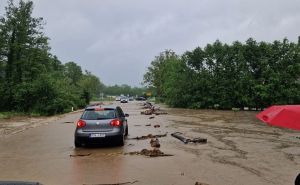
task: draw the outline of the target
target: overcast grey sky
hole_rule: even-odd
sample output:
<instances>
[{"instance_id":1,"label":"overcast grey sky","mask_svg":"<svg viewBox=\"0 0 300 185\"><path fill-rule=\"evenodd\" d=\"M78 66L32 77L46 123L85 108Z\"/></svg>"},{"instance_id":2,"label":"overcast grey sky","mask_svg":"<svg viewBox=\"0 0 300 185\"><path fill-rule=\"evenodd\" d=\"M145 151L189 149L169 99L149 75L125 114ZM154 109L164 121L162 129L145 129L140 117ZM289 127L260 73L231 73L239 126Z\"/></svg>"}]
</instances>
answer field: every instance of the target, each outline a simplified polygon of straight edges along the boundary
<instances>
[{"instance_id":1,"label":"overcast grey sky","mask_svg":"<svg viewBox=\"0 0 300 185\"><path fill-rule=\"evenodd\" d=\"M139 86L147 67L155 56L165 49L171 49L180 54L199 46L204 47L207 43L211 43L218 39L223 42L230 43L236 40L243 41L250 37L260 41L271 41L286 38L296 42L300 29L300 0L33 0L35 5L34 16L43 17L46 21L45 32L47 36L51 38L50 43L53 53L63 62L74 61L97 76L107 85L118 84L127 84L135 86ZM0 0L0 12L3 16L6 0Z\"/></svg>"}]
</instances>

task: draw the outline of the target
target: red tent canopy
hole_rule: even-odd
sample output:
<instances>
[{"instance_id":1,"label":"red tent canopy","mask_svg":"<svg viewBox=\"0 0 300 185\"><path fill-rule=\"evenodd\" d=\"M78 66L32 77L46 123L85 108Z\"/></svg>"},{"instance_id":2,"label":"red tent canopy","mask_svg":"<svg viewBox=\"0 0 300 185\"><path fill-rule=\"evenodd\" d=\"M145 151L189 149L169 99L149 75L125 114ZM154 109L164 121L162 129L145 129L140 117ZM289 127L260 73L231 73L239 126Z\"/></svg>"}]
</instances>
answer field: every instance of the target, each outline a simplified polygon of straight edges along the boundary
<instances>
[{"instance_id":1,"label":"red tent canopy","mask_svg":"<svg viewBox=\"0 0 300 185\"><path fill-rule=\"evenodd\" d=\"M288 128L296 130L300 130L300 105L280 105L276 106L272 106L268 108L256 115L256 117L262 121L271 125L281 127Z\"/></svg>"}]
</instances>

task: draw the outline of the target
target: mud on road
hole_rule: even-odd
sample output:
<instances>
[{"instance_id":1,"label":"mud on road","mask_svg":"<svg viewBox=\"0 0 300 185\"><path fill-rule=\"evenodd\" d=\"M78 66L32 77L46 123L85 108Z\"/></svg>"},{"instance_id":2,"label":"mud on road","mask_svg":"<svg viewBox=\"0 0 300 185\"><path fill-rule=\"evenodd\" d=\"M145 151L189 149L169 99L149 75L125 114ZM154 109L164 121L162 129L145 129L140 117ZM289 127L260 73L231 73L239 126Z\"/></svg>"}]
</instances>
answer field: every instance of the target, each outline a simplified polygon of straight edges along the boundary
<instances>
[{"instance_id":1,"label":"mud on road","mask_svg":"<svg viewBox=\"0 0 300 185\"><path fill-rule=\"evenodd\" d=\"M129 127L129 135L124 147L108 146L103 146L75 149L73 145L73 137L75 126L73 122L80 118L81 113L68 114L46 120L42 118L32 127L27 120L17 120L27 126L16 132L12 130L23 127L11 127L10 135L8 131L5 137L0 137L0 180L17 180L38 181L44 184L79 184L147 184L178 185L189 184L228 185L292 185L296 176L300 171L300 132L268 126L255 119L256 112L244 112L176 109L162 108L169 114L159 115L141 115L141 105L137 102L131 102L127 104L119 104L125 112L131 114L128 119ZM175 132L179 132L191 138L206 138L208 143L189 143L185 144L170 135ZM145 138L141 136L153 136L157 135L164 136L159 138L159 149L154 152L169 155L162 157L150 157L154 145L150 144L152 137ZM147 155L134 155L139 152ZM4 129L3 122L0 123Z\"/></svg>"},{"instance_id":2,"label":"mud on road","mask_svg":"<svg viewBox=\"0 0 300 185\"><path fill-rule=\"evenodd\" d=\"M61 119L68 115L73 114L84 111L82 110L78 110L73 112L60 115L46 117L46 116L35 117L27 116L16 116L12 118L8 118L0 119L0 137L8 137L11 135L19 133L31 128L34 128L45 124L52 123ZM65 123L74 123L74 121L68 121Z\"/></svg>"}]
</instances>

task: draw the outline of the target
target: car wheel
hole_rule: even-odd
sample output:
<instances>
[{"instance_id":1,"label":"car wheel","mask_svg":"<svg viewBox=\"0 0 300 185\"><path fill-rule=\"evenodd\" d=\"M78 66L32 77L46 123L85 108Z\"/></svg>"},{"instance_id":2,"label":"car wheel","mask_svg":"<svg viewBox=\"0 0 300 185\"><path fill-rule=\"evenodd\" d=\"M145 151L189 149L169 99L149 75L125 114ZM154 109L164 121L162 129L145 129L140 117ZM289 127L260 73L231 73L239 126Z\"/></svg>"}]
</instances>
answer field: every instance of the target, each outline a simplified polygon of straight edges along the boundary
<instances>
[{"instance_id":1,"label":"car wheel","mask_svg":"<svg viewBox=\"0 0 300 185\"><path fill-rule=\"evenodd\" d=\"M119 138L118 145L120 146L124 146L125 142L125 136L123 135Z\"/></svg>"},{"instance_id":2,"label":"car wheel","mask_svg":"<svg viewBox=\"0 0 300 185\"><path fill-rule=\"evenodd\" d=\"M125 136L128 136L128 125L127 125L125 133Z\"/></svg>"},{"instance_id":3,"label":"car wheel","mask_svg":"<svg viewBox=\"0 0 300 185\"><path fill-rule=\"evenodd\" d=\"M75 148L78 148L83 146L78 142L75 140L74 143Z\"/></svg>"}]
</instances>

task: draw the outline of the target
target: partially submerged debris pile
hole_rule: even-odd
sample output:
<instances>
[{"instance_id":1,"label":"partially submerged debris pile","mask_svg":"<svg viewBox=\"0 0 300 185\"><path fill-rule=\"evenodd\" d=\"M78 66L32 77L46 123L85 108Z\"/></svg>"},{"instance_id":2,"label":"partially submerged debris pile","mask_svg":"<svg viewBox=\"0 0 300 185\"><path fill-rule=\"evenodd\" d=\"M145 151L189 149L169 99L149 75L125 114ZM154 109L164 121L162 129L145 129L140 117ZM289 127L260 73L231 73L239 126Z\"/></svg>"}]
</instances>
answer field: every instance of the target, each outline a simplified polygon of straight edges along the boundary
<instances>
[{"instance_id":1,"label":"partially submerged debris pile","mask_svg":"<svg viewBox=\"0 0 300 185\"><path fill-rule=\"evenodd\" d=\"M197 143L207 143L207 139L205 138L199 138L201 137L197 138L188 138L183 135L184 134L180 132L177 132L173 133L170 135L180 140L186 144L190 142Z\"/></svg>"},{"instance_id":2,"label":"partially submerged debris pile","mask_svg":"<svg viewBox=\"0 0 300 185\"><path fill-rule=\"evenodd\" d=\"M143 108L148 109L153 109L156 107L154 105L149 102L146 102L143 104ZM158 106L158 108L159 108L159 107Z\"/></svg>"},{"instance_id":3,"label":"partially submerged debris pile","mask_svg":"<svg viewBox=\"0 0 300 185\"><path fill-rule=\"evenodd\" d=\"M146 115L150 115L154 112L150 109L148 109L143 111L142 110L141 114Z\"/></svg>"},{"instance_id":4,"label":"partially submerged debris pile","mask_svg":"<svg viewBox=\"0 0 300 185\"><path fill-rule=\"evenodd\" d=\"M152 157L159 157L170 156L174 156L170 154L166 154L159 150L160 149L155 148L151 150L145 149L140 150L142 151L138 151L126 153L126 154L133 155L142 155Z\"/></svg>"},{"instance_id":5,"label":"partially submerged debris pile","mask_svg":"<svg viewBox=\"0 0 300 185\"><path fill-rule=\"evenodd\" d=\"M166 137L167 135L167 133L163 134L161 134L155 135L149 134L145 136L138 136L134 138L129 138L132 139L142 140L154 138Z\"/></svg>"},{"instance_id":6,"label":"partially submerged debris pile","mask_svg":"<svg viewBox=\"0 0 300 185\"><path fill-rule=\"evenodd\" d=\"M151 150L145 149L140 150L142 151L137 151L126 153L124 154L135 155L142 155L152 157L159 157L170 156L174 156L170 154L166 154L159 150L160 146L161 146L158 138L161 137L165 137L167 136L167 132L166 134L160 135L156 135L148 134L147 136L143 136L134 138L132 139L139 139L137 140L146 139L151 139L150 142L149 142L152 148Z\"/></svg>"},{"instance_id":7,"label":"partially submerged debris pile","mask_svg":"<svg viewBox=\"0 0 300 185\"><path fill-rule=\"evenodd\" d=\"M207 185L209 184L198 182L196 182L195 185Z\"/></svg>"},{"instance_id":8,"label":"partially submerged debris pile","mask_svg":"<svg viewBox=\"0 0 300 185\"><path fill-rule=\"evenodd\" d=\"M160 144L158 139L157 138L155 139L151 139L150 142L151 147L158 148L160 148Z\"/></svg>"},{"instance_id":9,"label":"partially submerged debris pile","mask_svg":"<svg viewBox=\"0 0 300 185\"><path fill-rule=\"evenodd\" d=\"M159 110L147 109L143 111L142 110L141 114L146 115L153 115L151 114L159 115L167 114L169 113L165 112Z\"/></svg>"},{"instance_id":10,"label":"partially submerged debris pile","mask_svg":"<svg viewBox=\"0 0 300 185\"><path fill-rule=\"evenodd\" d=\"M154 115L168 114L165 112L160 111L160 107L153 105L149 102L145 102L147 103L144 103L143 108L147 110L142 111L141 114L145 115L149 115L156 114Z\"/></svg>"}]
</instances>

